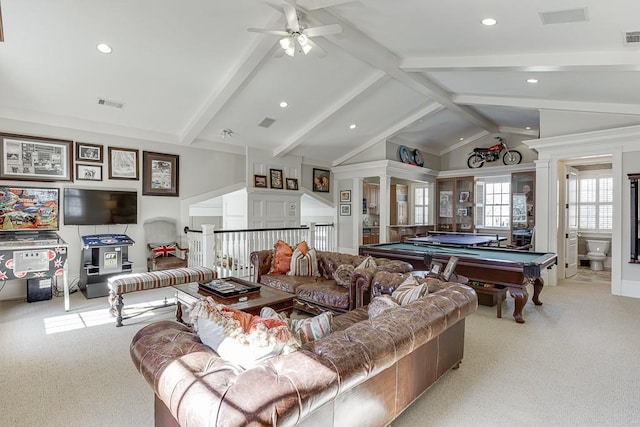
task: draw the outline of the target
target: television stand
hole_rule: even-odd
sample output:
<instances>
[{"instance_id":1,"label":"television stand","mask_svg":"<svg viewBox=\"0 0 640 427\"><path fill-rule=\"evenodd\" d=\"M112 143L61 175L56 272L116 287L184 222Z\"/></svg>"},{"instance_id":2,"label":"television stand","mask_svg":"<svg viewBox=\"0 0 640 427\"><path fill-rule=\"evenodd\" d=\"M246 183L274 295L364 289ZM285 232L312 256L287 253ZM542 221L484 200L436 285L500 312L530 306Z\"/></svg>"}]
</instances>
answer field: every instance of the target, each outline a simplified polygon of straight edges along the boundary
<instances>
[{"instance_id":1,"label":"television stand","mask_svg":"<svg viewBox=\"0 0 640 427\"><path fill-rule=\"evenodd\" d=\"M131 273L133 270L133 264L128 258L128 247L135 243L129 236L122 234L102 234L98 235L90 235L82 236L82 254L79 287L81 291L87 299L99 297L108 296L109 292L107 285L107 281L110 277L121 274Z\"/></svg>"}]
</instances>

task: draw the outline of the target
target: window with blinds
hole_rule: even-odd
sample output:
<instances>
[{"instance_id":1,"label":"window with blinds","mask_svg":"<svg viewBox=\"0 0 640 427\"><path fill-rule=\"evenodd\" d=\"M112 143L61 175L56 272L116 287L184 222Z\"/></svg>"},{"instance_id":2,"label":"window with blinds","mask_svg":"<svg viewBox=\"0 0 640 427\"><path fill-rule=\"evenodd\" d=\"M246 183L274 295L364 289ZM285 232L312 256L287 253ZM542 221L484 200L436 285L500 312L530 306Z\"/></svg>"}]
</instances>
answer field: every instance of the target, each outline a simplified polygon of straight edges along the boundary
<instances>
[{"instance_id":1,"label":"window with blinds","mask_svg":"<svg viewBox=\"0 0 640 427\"><path fill-rule=\"evenodd\" d=\"M498 176L496 177L476 179L476 215L475 220L477 229L478 228L510 229L511 197L511 180L510 176Z\"/></svg>"},{"instance_id":2,"label":"window with blinds","mask_svg":"<svg viewBox=\"0 0 640 427\"><path fill-rule=\"evenodd\" d=\"M605 171L597 171L581 172L578 182L579 187L578 192L578 201L579 205L578 212L578 226L580 231L589 232L610 232L613 227L613 182L610 169Z\"/></svg>"},{"instance_id":3,"label":"window with blinds","mask_svg":"<svg viewBox=\"0 0 640 427\"><path fill-rule=\"evenodd\" d=\"M422 187L416 187L414 190L414 223L423 225L429 223L429 188L426 186Z\"/></svg>"}]
</instances>

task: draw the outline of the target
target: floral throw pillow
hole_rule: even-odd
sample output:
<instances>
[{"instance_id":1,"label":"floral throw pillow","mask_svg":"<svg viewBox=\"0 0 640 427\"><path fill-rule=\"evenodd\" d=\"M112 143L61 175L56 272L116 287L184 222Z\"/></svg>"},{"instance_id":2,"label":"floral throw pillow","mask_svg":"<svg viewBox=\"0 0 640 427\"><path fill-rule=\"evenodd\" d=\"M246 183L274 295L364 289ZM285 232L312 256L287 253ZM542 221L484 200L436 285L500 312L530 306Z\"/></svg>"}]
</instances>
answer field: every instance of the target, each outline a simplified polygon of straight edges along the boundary
<instances>
[{"instance_id":1,"label":"floral throw pillow","mask_svg":"<svg viewBox=\"0 0 640 427\"><path fill-rule=\"evenodd\" d=\"M265 360L276 355L289 353L299 348L299 343L296 337L292 334L286 321L280 318L268 318L252 315L215 302L211 297L199 300L191 308L191 320L202 343L212 348L221 358L234 365L243 369L248 369Z\"/></svg>"},{"instance_id":2,"label":"floral throw pillow","mask_svg":"<svg viewBox=\"0 0 640 427\"><path fill-rule=\"evenodd\" d=\"M285 242L279 239L274 246L274 250L273 255L271 268L269 272L271 274L285 274L289 271L291 262L291 257L293 253L293 248Z\"/></svg>"},{"instance_id":3,"label":"floral throw pillow","mask_svg":"<svg viewBox=\"0 0 640 427\"><path fill-rule=\"evenodd\" d=\"M341 264L336 270L334 274L334 278L337 284L346 288L349 288L351 284L354 271L354 266L347 264Z\"/></svg>"}]
</instances>

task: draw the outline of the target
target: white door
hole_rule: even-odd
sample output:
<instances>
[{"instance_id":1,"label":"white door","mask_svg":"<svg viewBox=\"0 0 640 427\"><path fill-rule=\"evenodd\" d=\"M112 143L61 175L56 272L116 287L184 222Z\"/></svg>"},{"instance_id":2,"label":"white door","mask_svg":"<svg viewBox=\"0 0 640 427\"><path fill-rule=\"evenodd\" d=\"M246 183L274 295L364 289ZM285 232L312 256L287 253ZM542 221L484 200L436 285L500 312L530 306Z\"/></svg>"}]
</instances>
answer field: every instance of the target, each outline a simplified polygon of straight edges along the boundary
<instances>
[{"instance_id":1,"label":"white door","mask_svg":"<svg viewBox=\"0 0 640 427\"><path fill-rule=\"evenodd\" d=\"M577 275L578 257L578 170L568 166L566 168L566 178L565 233L565 279Z\"/></svg>"}]
</instances>

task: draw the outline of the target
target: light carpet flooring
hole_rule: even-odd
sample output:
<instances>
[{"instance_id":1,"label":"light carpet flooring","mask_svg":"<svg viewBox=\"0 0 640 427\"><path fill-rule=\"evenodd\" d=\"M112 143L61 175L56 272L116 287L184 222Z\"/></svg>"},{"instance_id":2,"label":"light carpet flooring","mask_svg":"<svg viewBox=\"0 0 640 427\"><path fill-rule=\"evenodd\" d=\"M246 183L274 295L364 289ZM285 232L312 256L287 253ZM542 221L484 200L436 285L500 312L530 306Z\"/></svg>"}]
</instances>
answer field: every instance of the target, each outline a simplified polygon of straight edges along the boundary
<instances>
[{"instance_id":1,"label":"light carpet flooring","mask_svg":"<svg viewBox=\"0 0 640 427\"><path fill-rule=\"evenodd\" d=\"M477 312L467 318L465 357L459 369L446 374L393 423L394 427L423 426L640 426L640 299L610 296L610 285L586 271L582 280L563 280L558 287L546 287L540 296L545 305L538 307L529 302L524 310L526 324L517 324L512 320L513 301L508 297L501 320L496 318L495 307L480 306ZM147 316L125 321L125 327L116 328L106 309L106 298L87 300L79 293L74 293L70 312L64 313L62 298L33 303L18 301L0 301L0 426L22 427L153 426L153 391L134 368L129 355L129 344L133 335L143 326L157 320L174 318L172 309L155 310ZM159 302L163 296L172 297L171 289L160 289L125 295L125 302L131 305L151 301ZM354 409L353 421L357 420L358 407Z\"/></svg>"}]
</instances>

